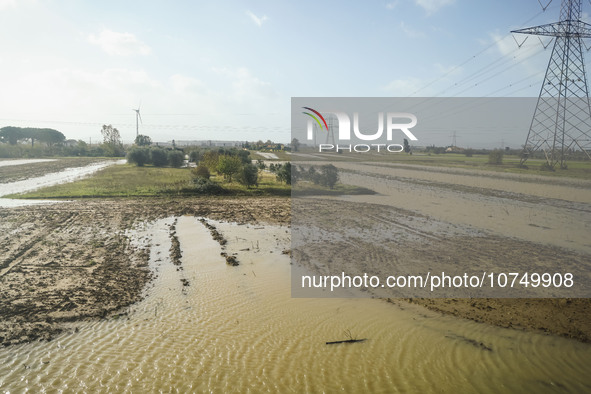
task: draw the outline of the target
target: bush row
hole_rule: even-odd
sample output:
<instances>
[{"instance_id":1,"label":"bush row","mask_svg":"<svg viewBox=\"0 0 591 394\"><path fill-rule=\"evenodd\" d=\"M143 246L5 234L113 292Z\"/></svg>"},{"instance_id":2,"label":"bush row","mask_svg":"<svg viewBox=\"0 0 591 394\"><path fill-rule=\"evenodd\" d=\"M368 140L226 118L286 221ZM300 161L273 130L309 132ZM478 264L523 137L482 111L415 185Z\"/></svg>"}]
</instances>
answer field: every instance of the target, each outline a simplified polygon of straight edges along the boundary
<instances>
[{"instance_id":1,"label":"bush row","mask_svg":"<svg viewBox=\"0 0 591 394\"><path fill-rule=\"evenodd\" d=\"M157 147L132 147L127 154L127 161L138 166L142 166L149 164L159 167L163 167L168 166L178 168L182 166L184 161L184 155L182 151L176 150L169 150Z\"/></svg>"}]
</instances>

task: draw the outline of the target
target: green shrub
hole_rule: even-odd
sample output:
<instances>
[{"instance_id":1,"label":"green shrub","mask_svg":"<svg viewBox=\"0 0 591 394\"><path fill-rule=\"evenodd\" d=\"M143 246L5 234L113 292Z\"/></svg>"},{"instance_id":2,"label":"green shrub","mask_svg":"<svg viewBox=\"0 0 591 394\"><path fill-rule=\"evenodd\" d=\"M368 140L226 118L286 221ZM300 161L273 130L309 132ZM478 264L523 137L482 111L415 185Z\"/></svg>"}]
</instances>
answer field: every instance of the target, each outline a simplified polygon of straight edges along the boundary
<instances>
[{"instance_id":1,"label":"green shrub","mask_svg":"<svg viewBox=\"0 0 591 394\"><path fill-rule=\"evenodd\" d=\"M176 150L174 150L168 152L168 163L171 167L175 168L179 168L183 165L184 159L184 153L180 151Z\"/></svg>"},{"instance_id":2,"label":"green shrub","mask_svg":"<svg viewBox=\"0 0 591 394\"><path fill-rule=\"evenodd\" d=\"M231 183L233 175L238 173L241 169L242 165L240 158L236 156L224 155L218 157L217 172L223 175L225 180Z\"/></svg>"},{"instance_id":3,"label":"green shrub","mask_svg":"<svg viewBox=\"0 0 591 394\"><path fill-rule=\"evenodd\" d=\"M154 166L159 167L163 167L167 165L168 163L168 159L167 154L165 150L161 148L152 148L150 151L151 161Z\"/></svg>"},{"instance_id":4,"label":"green shrub","mask_svg":"<svg viewBox=\"0 0 591 394\"><path fill-rule=\"evenodd\" d=\"M504 153L502 150L495 149L489 153L488 159L488 163L491 164L495 165L499 165L503 163L503 159Z\"/></svg>"},{"instance_id":5,"label":"green shrub","mask_svg":"<svg viewBox=\"0 0 591 394\"><path fill-rule=\"evenodd\" d=\"M193 181L195 186L194 190L196 194L209 195L218 195L225 194L226 190L218 184L213 182L208 179L202 178L197 178Z\"/></svg>"},{"instance_id":6,"label":"green shrub","mask_svg":"<svg viewBox=\"0 0 591 394\"><path fill-rule=\"evenodd\" d=\"M141 167L149 163L150 159L150 155L148 150L144 148L132 148L127 154L127 159L128 163L134 164Z\"/></svg>"},{"instance_id":7,"label":"green shrub","mask_svg":"<svg viewBox=\"0 0 591 394\"><path fill-rule=\"evenodd\" d=\"M198 178L209 179L211 175L209 170L207 166L202 163L200 163L197 167L191 170L192 173L195 178Z\"/></svg>"},{"instance_id":8,"label":"green shrub","mask_svg":"<svg viewBox=\"0 0 591 394\"><path fill-rule=\"evenodd\" d=\"M258 167L253 164L245 164L239 172L238 175L238 181L243 185L247 186L248 189L252 186L258 186Z\"/></svg>"},{"instance_id":9,"label":"green shrub","mask_svg":"<svg viewBox=\"0 0 591 394\"><path fill-rule=\"evenodd\" d=\"M197 150L194 150L189 153L189 161L192 162L196 163L200 161L202 157L202 156L201 152Z\"/></svg>"}]
</instances>

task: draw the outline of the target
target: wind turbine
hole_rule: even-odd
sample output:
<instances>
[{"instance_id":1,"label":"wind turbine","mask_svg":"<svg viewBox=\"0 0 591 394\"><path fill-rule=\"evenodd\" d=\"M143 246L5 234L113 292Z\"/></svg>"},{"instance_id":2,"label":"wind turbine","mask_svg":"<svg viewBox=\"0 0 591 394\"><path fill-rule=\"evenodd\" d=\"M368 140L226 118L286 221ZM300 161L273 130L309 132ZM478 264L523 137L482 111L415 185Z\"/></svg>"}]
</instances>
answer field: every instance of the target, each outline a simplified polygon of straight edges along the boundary
<instances>
[{"instance_id":1,"label":"wind turbine","mask_svg":"<svg viewBox=\"0 0 591 394\"><path fill-rule=\"evenodd\" d=\"M143 123L141 119L140 111L141 101L137 109L131 109L136 112L136 139L139 135L139 122L141 122Z\"/></svg>"}]
</instances>

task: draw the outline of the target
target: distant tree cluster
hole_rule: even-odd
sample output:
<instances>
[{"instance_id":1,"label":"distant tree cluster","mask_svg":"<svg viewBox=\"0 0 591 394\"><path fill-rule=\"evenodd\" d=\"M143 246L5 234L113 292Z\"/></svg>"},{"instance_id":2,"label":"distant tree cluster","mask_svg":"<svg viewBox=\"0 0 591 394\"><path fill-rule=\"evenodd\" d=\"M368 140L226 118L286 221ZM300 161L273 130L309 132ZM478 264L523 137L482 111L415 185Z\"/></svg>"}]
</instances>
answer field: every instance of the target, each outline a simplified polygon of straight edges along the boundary
<instances>
[{"instance_id":1,"label":"distant tree cluster","mask_svg":"<svg viewBox=\"0 0 591 394\"><path fill-rule=\"evenodd\" d=\"M47 128L24 128L9 126L0 129L0 141L11 145L15 145L22 141L30 141L33 147L36 141L44 143L48 146L51 146L65 142L65 136L60 132L56 130Z\"/></svg>"},{"instance_id":2,"label":"distant tree cluster","mask_svg":"<svg viewBox=\"0 0 591 394\"><path fill-rule=\"evenodd\" d=\"M127 153L127 162L138 166L151 165L158 167L164 167L168 166L176 168L182 167L184 160L184 153L179 150L166 149L159 147L133 146Z\"/></svg>"},{"instance_id":3,"label":"distant tree cluster","mask_svg":"<svg viewBox=\"0 0 591 394\"><path fill-rule=\"evenodd\" d=\"M288 150L285 145L268 140L264 142L260 140L255 142L244 142L241 146L245 149L251 150L266 151L273 151Z\"/></svg>"},{"instance_id":4,"label":"distant tree cluster","mask_svg":"<svg viewBox=\"0 0 591 394\"><path fill-rule=\"evenodd\" d=\"M199 164L192 170L193 176L197 179L208 179L214 172L222 176L226 182L230 183L236 181L250 188L258 185L259 174L257 166L251 163L250 152L244 149L230 148L220 148L216 149L196 149L191 151L189 155L189 160Z\"/></svg>"},{"instance_id":5,"label":"distant tree cluster","mask_svg":"<svg viewBox=\"0 0 591 394\"><path fill-rule=\"evenodd\" d=\"M275 173L277 181L286 183L288 185L292 185L292 166L290 162L282 164L281 163L275 164L271 163L269 166L269 170L273 173Z\"/></svg>"},{"instance_id":6,"label":"distant tree cluster","mask_svg":"<svg viewBox=\"0 0 591 394\"><path fill-rule=\"evenodd\" d=\"M278 181L285 180L287 184L294 184L301 181L306 181L333 189L339 179L338 168L331 164L321 166L317 169L314 165L307 168L293 166L293 168L289 162L283 165L277 165L269 170L276 172Z\"/></svg>"},{"instance_id":7,"label":"distant tree cluster","mask_svg":"<svg viewBox=\"0 0 591 394\"><path fill-rule=\"evenodd\" d=\"M298 171L297 173L300 179L309 181L315 184L327 187L333 189L339 179L338 169L332 164L322 165L318 170L313 166L309 167L307 171Z\"/></svg>"}]
</instances>

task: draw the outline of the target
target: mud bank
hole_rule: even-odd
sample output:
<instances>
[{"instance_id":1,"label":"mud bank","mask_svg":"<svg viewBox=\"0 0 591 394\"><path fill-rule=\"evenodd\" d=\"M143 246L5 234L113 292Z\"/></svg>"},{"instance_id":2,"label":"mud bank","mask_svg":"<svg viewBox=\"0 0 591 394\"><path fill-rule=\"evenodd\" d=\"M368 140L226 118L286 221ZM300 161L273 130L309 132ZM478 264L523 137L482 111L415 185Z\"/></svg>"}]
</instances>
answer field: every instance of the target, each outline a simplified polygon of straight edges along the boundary
<instances>
[{"instance_id":1,"label":"mud bank","mask_svg":"<svg viewBox=\"0 0 591 394\"><path fill-rule=\"evenodd\" d=\"M436 168L412 165L396 165L369 163L334 163L341 171L341 182L355 186L370 188L378 193L371 196L350 196L327 198L323 201L302 198L298 209L292 208L294 235L298 225L309 226L312 220L316 222L307 249L308 269L324 275L344 271L352 275L364 272L387 275L408 271L424 263L429 271L446 271L456 267L473 267L476 263L487 270L533 272L534 267L548 273L573 268L577 278L588 287L589 269L591 265L591 246L589 239L591 224L591 185L590 181L561 178L551 179L530 175L490 173L465 169ZM591 300L584 298L549 298L528 294L517 294L510 298L492 298L498 295L478 295L471 298L431 298L427 295L396 295L391 298L404 298L438 312L498 326L546 332L587 342L591 341ZM339 262L338 254L351 257L355 264ZM314 243L325 235L332 241ZM384 251L376 246L376 240L383 241Z\"/></svg>"},{"instance_id":2,"label":"mud bank","mask_svg":"<svg viewBox=\"0 0 591 394\"><path fill-rule=\"evenodd\" d=\"M291 200L283 198L199 198L178 199L88 200L48 206L21 207L0 209L0 343L6 345L51 338L65 328L63 323L88 319L116 318L126 313L126 308L142 298L147 284L153 276L147 265L151 245L133 246L128 230L144 223L171 216L187 215L237 223L291 224ZM591 302L587 299L425 299L413 298L412 302L440 312L493 325L530 330L538 330L587 342L591 339ZM398 256L400 261L434 257L456 256L479 249L496 239L483 236L465 239L470 245L458 243L458 237L441 237L440 228L433 228L433 221L429 220L421 229L417 227L423 218L419 215L412 215L412 225L419 240L426 238L431 241L431 248L401 248L408 256ZM505 244L506 253L511 252L512 244ZM328 207L335 201L323 201ZM440 237L439 241L433 239L434 234ZM549 254L555 248L548 246ZM577 253L572 258L582 258ZM449 233L455 233L452 225Z\"/></svg>"},{"instance_id":3,"label":"mud bank","mask_svg":"<svg viewBox=\"0 0 591 394\"><path fill-rule=\"evenodd\" d=\"M246 201L242 199L116 200L84 201L53 205L0 209L0 344L7 345L42 339L49 339L64 329L62 323L86 319L117 317L126 313L124 308L140 300L145 286L153 276L148 267L150 245L134 247L127 231L144 222L171 216L192 215L242 223L287 223L289 219L289 199L259 198Z\"/></svg>"}]
</instances>

